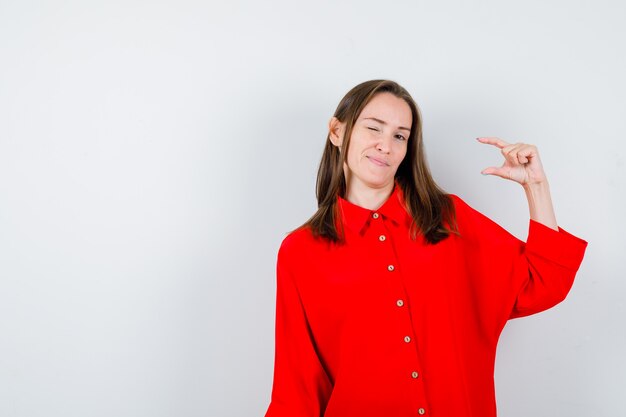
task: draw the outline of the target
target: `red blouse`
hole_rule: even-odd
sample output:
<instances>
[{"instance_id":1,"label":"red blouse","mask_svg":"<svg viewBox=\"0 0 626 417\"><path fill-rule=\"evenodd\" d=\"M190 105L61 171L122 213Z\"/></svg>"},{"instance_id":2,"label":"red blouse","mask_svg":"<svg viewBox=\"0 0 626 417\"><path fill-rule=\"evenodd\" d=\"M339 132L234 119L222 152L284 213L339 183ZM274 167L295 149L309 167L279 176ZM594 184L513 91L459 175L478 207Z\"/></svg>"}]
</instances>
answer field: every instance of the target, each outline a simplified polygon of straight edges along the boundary
<instances>
[{"instance_id":1,"label":"red blouse","mask_svg":"<svg viewBox=\"0 0 626 417\"><path fill-rule=\"evenodd\" d=\"M421 235L414 242L409 235L410 216L402 204L402 190L396 185L390 198L377 210L365 209L339 197L338 201L345 227L346 245L335 245L314 237L308 229L297 230L285 237L278 252L275 363L272 397L265 417L413 417L421 415L447 417L496 417L494 366L498 338L508 319L529 315L548 309L564 299L582 260L587 243L561 229L557 231L531 220L526 244L453 195L460 235L452 235L435 245L426 244Z\"/></svg>"}]
</instances>

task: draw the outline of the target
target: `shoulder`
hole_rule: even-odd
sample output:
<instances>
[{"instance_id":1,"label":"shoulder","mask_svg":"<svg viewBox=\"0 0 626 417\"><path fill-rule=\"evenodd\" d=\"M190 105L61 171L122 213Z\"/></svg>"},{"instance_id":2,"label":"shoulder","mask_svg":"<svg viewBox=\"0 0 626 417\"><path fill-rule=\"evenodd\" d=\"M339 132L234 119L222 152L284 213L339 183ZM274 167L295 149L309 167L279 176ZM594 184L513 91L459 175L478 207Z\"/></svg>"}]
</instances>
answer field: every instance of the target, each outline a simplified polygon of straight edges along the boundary
<instances>
[{"instance_id":1,"label":"shoulder","mask_svg":"<svg viewBox=\"0 0 626 417\"><path fill-rule=\"evenodd\" d=\"M281 249L286 250L296 250L300 248L309 246L315 243L317 240L314 236L310 226L303 225L295 229L288 233L284 238L281 243Z\"/></svg>"},{"instance_id":2,"label":"shoulder","mask_svg":"<svg viewBox=\"0 0 626 417\"><path fill-rule=\"evenodd\" d=\"M447 194L447 195L451 200L456 210L473 210L462 198L455 194Z\"/></svg>"},{"instance_id":3,"label":"shoulder","mask_svg":"<svg viewBox=\"0 0 626 417\"><path fill-rule=\"evenodd\" d=\"M456 194L448 194L448 196L452 202L453 205L455 218L458 228L468 227L468 223L472 223L479 216L483 216L482 214L473 208L464 200Z\"/></svg>"},{"instance_id":4,"label":"shoulder","mask_svg":"<svg viewBox=\"0 0 626 417\"><path fill-rule=\"evenodd\" d=\"M449 194L454 206L457 217L461 217L461 220L468 221L483 221L487 220L491 221L487 216L471 206L464 200L456 194Z\"/></svg>"},{"instance_id":5,"label":"shoulder","mask_svg":"<svg viewBox=\"0 0 626 417\"><path fill-rule=\"evenodd\" d=\"M458 228L461 236L473 240L487 240L496 242L511 241L513 237L510 233L503 228L484 214L472 207L465 201L457 195L453 194L448 194L454 203L455 213Z\"/></svg>"},{"instance_id":6,"label":"shoulder","mask_svg":"<svg viewBox=\"0 0 626 417\"><path fill-rule=\"evenodd\" d=\"M301 285L311 279L315 280L315 271L323 270L334 253L332 245L324 239L314 235L310 227L300 227L288 233L283 239L278 250L276 258L276 265L278 273L289 274L297 285Z\"/></svg>"},{"instance_id":7,"label":"shoulder","mask_svg":"<svg viewBox=\"0 0 626 417\"><path fill-rule=\"evenodd\" d=\"M288 233L283 239L281 243L279 251L282 252L288 252L296 250L300 247L305 246L311 239L313 237L310 228L302 226Z\"/></svg>"},{"instance_id":8,"label":"shoulder","mask_svg":"<svg viewBox=\"0 0 626 417\"><path fill-rule=\"evenodd\" d=\"M278 258L279 262L296 262L303 259L308 256L318 248L328 244L322 239L314 236L310 226L301 226L296 229L288 233L283 239L280 245L278 253Z\"/></svg>"}]
</instances>

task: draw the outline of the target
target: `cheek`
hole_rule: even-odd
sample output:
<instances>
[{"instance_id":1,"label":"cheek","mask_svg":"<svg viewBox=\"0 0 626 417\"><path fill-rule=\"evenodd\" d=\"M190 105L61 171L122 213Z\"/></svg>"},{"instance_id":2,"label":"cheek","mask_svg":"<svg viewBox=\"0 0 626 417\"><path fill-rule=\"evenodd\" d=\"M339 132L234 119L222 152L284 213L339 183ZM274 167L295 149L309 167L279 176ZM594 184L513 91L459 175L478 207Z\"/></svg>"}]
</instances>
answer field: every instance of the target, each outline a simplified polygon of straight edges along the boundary
<instances>
[{"instance_id":1,"label":"cheek","mask_svg":"<svg viewBox=\"0 0 626 417\"><path fill-rule=\"evenodd\" d=\"M347 153L346 157L346 161L344 163L344 170L347 169L351 171L353 171L355 167L355 164L358 163L357 157L355 154L354 147L350 146Z\"/></svg>"},{"instance_id":2,"label":"cheek","mask_svg":"<svg viewBox=\"0 0 626 417\"><path fill-rule=\"evenodd\" d=\"M405 144L401 144L402 147L397 150L398 159L397 160L397 164L399 165L407 156L407 154L408 150L406 145Z\"/></svg>"},{"instance_id":3,"label":"cheek","mask_svg":"<svg viewBox=\"0 0 626 417\"><path fill-rule=\"evenodd\" d=\"M358 163L359 159L361 158L362 150L359 146L355 146L358 145L352 142L351 141L347 154L347 158L348 162L354 163Z\"/></svg>"}]
</instances>

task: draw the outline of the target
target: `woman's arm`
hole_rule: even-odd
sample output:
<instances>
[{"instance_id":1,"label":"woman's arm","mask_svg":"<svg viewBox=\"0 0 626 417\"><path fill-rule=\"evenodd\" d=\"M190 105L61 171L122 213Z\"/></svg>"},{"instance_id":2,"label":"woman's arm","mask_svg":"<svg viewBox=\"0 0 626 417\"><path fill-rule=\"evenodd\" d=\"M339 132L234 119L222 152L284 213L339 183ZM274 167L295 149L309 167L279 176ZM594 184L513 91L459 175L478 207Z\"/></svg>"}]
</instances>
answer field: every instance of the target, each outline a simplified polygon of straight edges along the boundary
<instances>
[{"instance_id":1,"label":"woman's arm","mask_svg":"<svg viewBox=\"0 0 626 417\"><path fill-rule=\"evenodd\" d=\"M529 210L531 219L557 231L558 227L549 189L549 185L536 146L522 143L510 144L496 137L480 137L476 139L481 143L493 145L499 148L505 159L503 165L499 167L488 167L481 172L486 175L494 175L517 182L523 186L528 202Z\"/></svg>"},{"instance_id":2,"label":"woman's arm","mask_svg":"<svg viewBox=\"0 0 626 417\"><path fill-rule=\"evenodd\" d=\"M318 357L293 271L292 263L295 259L293 253L294 247L290 245L290 240L288 236L283 241L278 253L276 270L277 276L276 309L274 374L271 398L265 417L319 417L323 414L333 386Z\"/></svg>"}]
</instances>

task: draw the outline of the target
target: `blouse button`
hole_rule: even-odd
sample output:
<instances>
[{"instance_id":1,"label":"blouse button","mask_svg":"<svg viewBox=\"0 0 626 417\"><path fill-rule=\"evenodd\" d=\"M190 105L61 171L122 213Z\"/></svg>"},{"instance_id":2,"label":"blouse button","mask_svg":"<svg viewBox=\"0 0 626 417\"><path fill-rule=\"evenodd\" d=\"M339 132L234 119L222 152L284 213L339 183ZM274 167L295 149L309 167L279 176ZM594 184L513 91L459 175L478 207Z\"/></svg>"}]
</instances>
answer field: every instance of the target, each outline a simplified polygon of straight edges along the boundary
<instances>
[{"instance_id":1,"label":"blouse button","mask_svg":"<svg viewBox=\"0 0 626 417\"><path fill-rule=\"evenodd\" d=\"M419 372L413 371L411 375L414 379L418 378L419 374L417 373Z\"/></svg>"},{"instance_id":2,"label":"blouse button","mask_svg":"<svg viewBox=\"0 0 626 417\"><path fill-rule=\"evenodd\" d=\"M374 219L378 219L379 218L379 214L375 212L375 213L372 214L372 216Z\"/></svg>"},{"instance_id":3,"label":"blouse button","mask_svg":"<svg viewBox=\"0 0 626 417\"><path fill-rule=\"evenodd\" d=\"M396 268L392 265L388 265L388 267L387 267L389 271L392 271Z\"/></svg>"},{"instance_id":4,"label":"blouse button","mask_svg":"<svg viewBox=\"0 0 626 417\"><path fill-rule=\"evenodd\" d=\"M411 339L410 336L405 336L404 339L405 342L408 343L412 340Z\"/></svg>"},{"instance_id":5,"label":"blouse button","mask_svg":"<svg viewBox=\"0 0 626 417\"><path fill-rule=\"evenodd\" d=\"M420 415L424 415L426 411L425 410L424 408L419 408L418 410L418 414Z\"/></svg>"},{"instance_id":6,"label":"blouse button","mask_svg":"<svg viewBox=\"0 0 626 417\"><path fill-rule=\"evenodd\" d=\"M403 300L399 299L396 303L398 307L402 307L404 304Z\"/></svg>"},{"instance_id":7,"label":"blouse button","mask_svg":"<svg viewBox=\"0 0 626 417\"><path fill-rule=\"evenodd\" d=\"M381 235L380 234L379 239L381 242L386 240L386 236L385 235Z\"/></svg>"}]
</instances>

